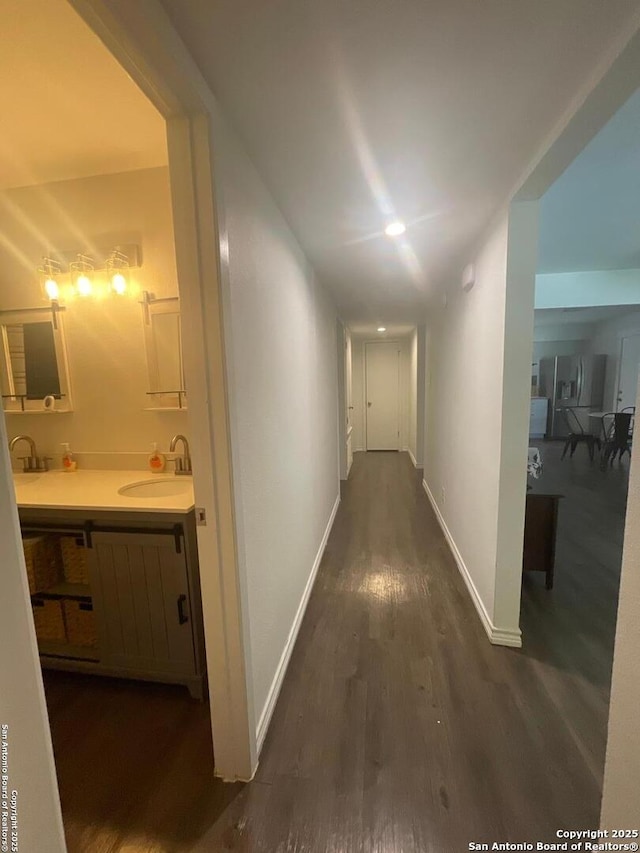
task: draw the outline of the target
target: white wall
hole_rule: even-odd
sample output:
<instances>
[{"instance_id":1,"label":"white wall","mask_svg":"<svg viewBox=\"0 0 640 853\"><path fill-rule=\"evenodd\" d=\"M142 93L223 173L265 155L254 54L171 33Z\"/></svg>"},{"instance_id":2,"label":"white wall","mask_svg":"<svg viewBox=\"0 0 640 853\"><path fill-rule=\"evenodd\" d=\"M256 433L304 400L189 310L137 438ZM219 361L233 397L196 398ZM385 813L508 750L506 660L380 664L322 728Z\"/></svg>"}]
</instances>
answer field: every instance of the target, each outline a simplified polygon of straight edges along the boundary
<instances>
[{"instance_id":1,"label":"white wall","mask_svg":"<svg viewBox=\"0 0 640 853\"><path fill-rule=\"evenodd\" d=\"M339 493L338 461L337 316L332 300L317 281L308 262L279 211L228 125L219 114L214 125L214 161L220 210L222 254L229 252L225 300L226 348L230 388L236 508L240 567L246 582L251 684L259 739L263 736L283 672L280 665L289 650L288 642Z\"/></svg>"},{"instance_id":2,"label":"white wall","mask_svg":"<svg viewBox=\"0 0 640 853\"><path fill-rule=\"evenodd\" d=\"M596 306L629 305L640 303L640 269L621 270L583 271L560 273L537 274L536 281L535 308L591 307Z\"/></svg>"},{"instance_id":3,"label":"white wall","mask_svg":"<svg viewBox=\"0 0 640 853\"><path fill-rule=\"evenodd\" d=\"M607 411L614 411L616 407L618 373L620 365L622 338L627 336L640 334L640 311L633 311L628 314L596 325L593 336L590 342L590 352L594 354L603 353L607 355L607 360L603 409Z\"/></svg>"},{"instance_id":4,"label":"white wall","mask_svg":"<svg viewBox=\"0 0 640 853\"><path fill-rule=\"evenodd\" d=\"M493 641L519 645L519 587L515 589L515 577L519 584L526 480L526 454L533 316L533 300L535 261L535 218L528 203L513 206L494 226L475 256L476 284L468 294L462 291L455 275L448 284L447 304L428 317L427 386L427 418L424 463L425 483L444 524L475 603ZM524 213L524 247L521 252L514 229ZM506 298L509 287L514 299Z\"/></svg>"},{"instance_id":5,"label":"white wall","mask_svg":"<svg viewBox=\"0 0 640 853\"><path fill-rule=\"evenodd\" d=\"M366 340L379 340L364 335L352 334L351 342L352 360L352 374L353 436L353 450L366 450ZM410 399L412 383L411 372L411 337L396 337L400 353L399 401L400 448L405 450L410 447L410 433L412 420L410 411L411 403Z\"/></svg>"},{"instance_id":6,"label":"white wall","mask_svg":"<svg viewBox=\"0 0 640 853\"><path fill-rule=\"evenodd\" d=\"M638 650L640 646L640 573L638 569L640 562L640 470L638 466L638 444L633 448L628 495L625 532L609 712L607 747L601 815L601 827L609 829L636 829L640 807L640 727L638 723L638 709L640 705L640 680L638 676Z\"/></svg>"},{"instance_id":7,"label":"white wall","mask_svg":"<svg viewBox=\"0 0 640 853\"><path fill-rule=\"evenodd\" d=\"M26 432L36 440L40 454L54 457L54 465L60 465L60 442L70 442L82 467L144 467L152 440L166 449L173 433L189 431L187 412L148 412L149 400L142 311L139 302L143 290L153 291L158 297L178 295L168 168L157 168L3 191L0 197L0 309L46 307L35 270L48 250L69 251L98 249L128 243L140 245L143 265L130 271L131 293L122 297L64 299L67 309L64 315L74 412L66 414L8 414L6 418L9 435Z\"/></svg>"},{"instance_id":8,"label":"white wall","mask_svg":"<svg viewBox=\"0 0 640 853\"><path fill-rule=\"evenodd\" d=\"M523 544L527 477L526 473L530 415L530 382L533 340L533 327L539 215L537 201L512 202L509 209L507 251L501 420L500 471L498 506L497 551L495 578L495 595L493 613L494 641L510 644L519 634Z\"/></svg>"},{"instance_id":9,"label":"white wall","mask_svg":"<svg viewBox=\"0 0 640 853\"><path fill-rule=\"evenodd\" d=\"M469 293L463 292L454 279L448 288L448 304L429 317L427 371L430 381L428 389L428 422L424 464L425 481L467 569L479 596L489 616L493 614L495 578L502 387L506 264L508 225L506 217L494 229L476 257L476 284Z\"/></svg>"}]
</instances>

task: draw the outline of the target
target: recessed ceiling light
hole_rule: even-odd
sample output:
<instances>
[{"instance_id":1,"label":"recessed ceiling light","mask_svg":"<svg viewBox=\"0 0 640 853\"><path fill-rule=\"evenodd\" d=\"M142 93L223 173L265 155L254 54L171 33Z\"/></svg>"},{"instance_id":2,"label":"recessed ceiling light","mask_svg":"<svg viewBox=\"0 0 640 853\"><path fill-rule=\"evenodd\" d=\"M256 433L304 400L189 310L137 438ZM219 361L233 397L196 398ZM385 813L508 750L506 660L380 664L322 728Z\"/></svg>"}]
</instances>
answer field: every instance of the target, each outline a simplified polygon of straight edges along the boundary
<instances>
[{"instance_id":1,"label":"recessed ceiling light","mask_svg":"<svg viewBox=\"0 0 640 853\"><path fill-rule=\"evenodd\" d=\"M394 237L402 235L406 230L406 226L401 221L397 221L389 224L385 229L385 233L387 236Z\"/></svg>"},{"instance_id":2,"label":"recessed ceiling light","mask_svg":"<svg viewBox=\"0 0 640 853\"><path fill-rule=\"evenodd\" d=\"M383 326L377 328L378 333L379 332L384 332L386 331L386 327L381 327Z\"/></svg>"}]
</instances>

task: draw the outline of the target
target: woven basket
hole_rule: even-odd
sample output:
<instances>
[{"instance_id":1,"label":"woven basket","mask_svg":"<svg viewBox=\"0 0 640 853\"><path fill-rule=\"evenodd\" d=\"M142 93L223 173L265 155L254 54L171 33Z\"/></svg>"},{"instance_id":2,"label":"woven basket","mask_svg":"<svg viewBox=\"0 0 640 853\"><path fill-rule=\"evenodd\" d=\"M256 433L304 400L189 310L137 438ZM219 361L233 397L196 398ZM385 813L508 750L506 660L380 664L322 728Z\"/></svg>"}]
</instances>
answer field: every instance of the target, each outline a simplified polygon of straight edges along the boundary
<instances>
[{"instance_id":1,"label":"woven basket","mask_svg":"<svg viewBox=\"0 0 640 853\"><path fill-rule=\"evenodd\" d=\"M86 558L86 551L83 537L71 536L61 536L60 541L64 578L68 583L89 584L89 576Z\"/></svg>"},{"instance_id":2,"label":"woven basket","mask_svg":"<svg viewBox=\"0 0 640 853\"><path fill-rule=\"evenodd\" d=\"M64 618L66 625L66 632L67 640L70 644L82 646L97 646L97 634L94 614L92 604L88 601L65 599L63 602Z\"/></svg>"},{"instance_id":3,"label":"woven basket","mask_svg":"<svg viewBox=\"0 0 640 853\"><path fill-rule=\"evenodd\" d=\"M34 594L43 591L60 582L62 575L61 559L57 539L51 536L24 536L23 541L23 546L30 593Z\"/></svg>"},{"instance_id":4,"label":"woven basket","mask_svg":"<svg viewBox=\"0 0 640 853\"><path fill-rule=\"evenodd\" d=\"M55 599L40 599L36 598L32 600L32 605L35 628L37 638L41 641L50 641L65 642L66 638L65 623L63 613L62 602Z\"/></svg>"}]
</instances>

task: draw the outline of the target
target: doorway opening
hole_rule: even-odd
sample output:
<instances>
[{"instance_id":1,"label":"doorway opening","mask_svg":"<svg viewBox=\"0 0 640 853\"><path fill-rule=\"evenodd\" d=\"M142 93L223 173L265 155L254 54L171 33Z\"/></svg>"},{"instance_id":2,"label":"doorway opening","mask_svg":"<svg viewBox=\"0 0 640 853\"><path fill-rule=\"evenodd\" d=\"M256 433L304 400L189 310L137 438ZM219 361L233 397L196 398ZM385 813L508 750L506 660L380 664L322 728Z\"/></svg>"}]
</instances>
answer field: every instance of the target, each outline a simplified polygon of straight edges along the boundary
<instances>
[{"instance_id":1,"label":"doorway opening","mask_svg":"<svg viewBox=\"0 0 640 853\"><path fill-rule=\"evenodd\" d=\"M344 412L345 427L341 427L341 442L348 440L347 458L357 458L358 453L380 451L407 453L414 467L422 468L424 425L425 345L424 328L411 325L388 325L382 333L377 331L379 324L349 322L345 332L348 344L344 347L346 376L343 386L349 393L345 395L339 383L341 404L340 410Z\"/></svg>"},{"instance_id":2,"label":"doorway opening","mask_svg":"<svg viewBox=\"0 0 640 853\"><path fill-rule=\"evenodd\" d=\"M220 464L212 475L214 455L226 461L226 432L218 430L217 448L211 448L211 417L226 417L225 400L206 385L219 367L207 367L219 337L211 332L205 345L204 325L221 326L221 317L200 299L203 268L193 269L198 240L189 203L198 148L192 121L166 120L65 0L42 0L37 15L12 21L11 51L5 55L15 116L9 116L2 190L3 276L0 288L0 317L3 333L3 443L11 438L16 500L2 518L3 533L14 532L17 505L23 534L26 571L16 585L16 607L30 602L47 697L69 849L90 849L94 837L123 837L149 827L171 845L181 831L162 805L175 796L174 772L182 775L185 791L214 781L212 735L222 743L215 755L215 772L228 778L251 776L251 762L237 756L244 749L227 726L229 691L226 631L240 613L224 606L218 569L220 540L233 526L219 518L216 532L207 523L219 509ZM157 758L157 742L167 736L174 741L176 761ZM52 70L46 56L54 32L61 59ZM42 126L66 128L43 147ZM32 327L46 326L54 346L44 346ZM33 627L22 639L37 661ZM132 818L131 804L138 808L141 796L151 809ZM102 109L88 117L85 106L99 98ZM207 642L218 640L205 660L205 623L209 623ZM46 78L47 104L34 100ZM192 466L199 507L196 521ZM206 686L217 686L209 705ZM111 739L122 748L102 749ZM181 316L191 333L183 338ZM113 734L125 724L128 737ZM231 558L224 570L236 572Z\"/></svg>"},{"instance_id":3,"label":"doorway opening","mask_svg":"<svg viewBox=\"0 0 640 853\"><path fill-rule=\"evenodd\" d=\"M540 225L531 385L530 458L525 525L521 613L524 653L540 662L552 695L562 696L563 713L569 715L598 800L602 787L628 484L640 358L640 269L633 233L638 216L637 177L631 165L639 153L640 92L633 94L539 201Z\"/></svg>"}]
</instances>

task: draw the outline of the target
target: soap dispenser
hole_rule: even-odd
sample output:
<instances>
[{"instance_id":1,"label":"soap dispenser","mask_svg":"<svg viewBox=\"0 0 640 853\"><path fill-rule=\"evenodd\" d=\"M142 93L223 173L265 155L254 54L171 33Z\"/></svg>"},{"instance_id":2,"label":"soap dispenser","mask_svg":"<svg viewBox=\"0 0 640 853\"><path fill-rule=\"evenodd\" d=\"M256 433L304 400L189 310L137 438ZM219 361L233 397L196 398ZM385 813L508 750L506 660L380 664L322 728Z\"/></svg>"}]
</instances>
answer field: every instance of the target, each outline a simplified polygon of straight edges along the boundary
<instances>
[{"instance_id":1,"label":"soap dispenser","mask_svg":"<svg viewBox=\"0 0 640 853\"><path fill-rule=\"evenodd\" d=\"M62 443L62 467L64 472L72 472L77 470L77 462L72 452L71 452L69 443Z\"/></svg>"},{"instance_id":2,"label":"soap dispenser","mask_svg":"<svg viewBox=\"0 0 640 853\"><path fill-rule=\"evenodd\" d=\"M151 446L151 453L148 460L149 469L155 473L161 473L165 470L166 464L166 457L157 450L157 443L153 442Z\"/></svg>"}]
</instances>

